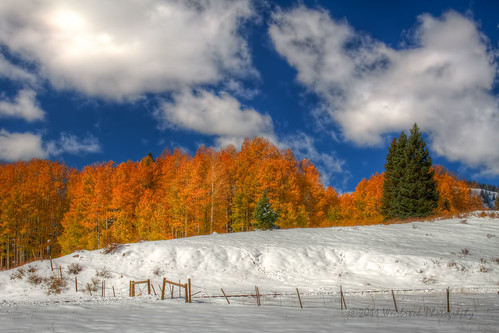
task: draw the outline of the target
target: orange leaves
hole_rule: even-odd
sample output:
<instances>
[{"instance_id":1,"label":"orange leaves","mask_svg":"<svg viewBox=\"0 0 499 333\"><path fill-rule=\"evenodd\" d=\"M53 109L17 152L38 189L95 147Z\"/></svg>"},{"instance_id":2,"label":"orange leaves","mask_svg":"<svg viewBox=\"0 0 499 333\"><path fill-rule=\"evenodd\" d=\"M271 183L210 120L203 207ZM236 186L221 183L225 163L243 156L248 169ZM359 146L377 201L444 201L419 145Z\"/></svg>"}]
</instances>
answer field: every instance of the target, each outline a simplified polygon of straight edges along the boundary
<instances>
[{"instance_id":1,"label":"orange leaves","mask_svg":"<svg viewBox=\"0 0 499 333\"><path fill-rule=\"evenodd\" d=\"M35 159L29 162L18 162L0 165L0 245L7 259L7 267L12 263L20 263L36 256L47 256L49 251L59 252L56 240L61 232L60 221L67 208L66 185L68 179L69 171L65 165L44 160Z\"/></svg>"},{"instance_id":2,"label":"orange leaves","mask_svg":"<svg viewBox=\"0 0 499 333\"><path fill-rule=\"evenodd\" d=\"M253 229L255 207L265 190L272 205L280 214L277 225L283 228L308 227L327 227L339 225L376 224L383 221L380 211L384 178L384 174L377 174L360 182L354 192L339 196L333 188L325 188L314 165L308 160L298 161L290 150L280 150L264 138L246 139L239 153L232 145L218 151L201 146L193 157L179 150L166 151L155 160L150 154L137 162L127 162L116 165L111 162L87 166L82 171L71 170L62 164L39 160L0 165L0 247L9 264L48 254L68 253L78 249L95 249L116 242L121 243L182 237L217 232L245 231ZM443 167L435 166L435 177L440 195L436 214L451 214L481 208L481 200L472 194L464 182L451 175Z\"/></svg>"},{"instance_id":3,"label":"orange leaves","mask_svg":"<svg viewBox=\"0 0 499 333\"><path fill-rule=\"evenodd\" d=\"M367 180L363 179L358 185L353 193L349 194L343 194L340 199L339 209L335 209L329 210L330 221L336 219L340 225L377 224L383 222L383 217L380 213L381 202L383 191L384 174L376 174ZM437 183L439 198L438 206L435 212L436 215L440 215L453 214L480 209L482 205L480 198L472 194L466 183L457 179L456 177L448 173L446 169L440 166L435 166L435 179Z\"/></svg>"},{"instance_id":4,"label":"orange leaves","mask_svg":"<svg viewBox=\"0 0 499 333\"><path fill-rule=\"evenodd\" d=\"M436 214L453 214L480 209L482 207L482 203L480 199L472 193L465 182L458 179L453 175L449 174L447 170L441 166L435 166L435 178L438 185L439 199Z\"/></svg>"}]
</instances>

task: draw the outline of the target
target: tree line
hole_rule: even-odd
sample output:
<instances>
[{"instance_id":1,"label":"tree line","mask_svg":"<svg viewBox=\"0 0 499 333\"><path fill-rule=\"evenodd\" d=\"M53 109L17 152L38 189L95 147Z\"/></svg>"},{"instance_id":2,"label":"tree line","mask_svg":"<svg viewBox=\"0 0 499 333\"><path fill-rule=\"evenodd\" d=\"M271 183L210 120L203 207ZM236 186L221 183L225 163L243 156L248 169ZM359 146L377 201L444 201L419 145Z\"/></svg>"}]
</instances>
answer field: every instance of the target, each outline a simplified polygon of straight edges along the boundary
<instances>
[{"instance_id":1,"label":"tree line","mask_svg":"<svg viewBox=\"0 0 499 333\"><path fill-rule=\"evenodd\" d=\"M234 146L228 146L218 151L201 146L193 156L179 150L165 151L156 159L150 154L139 161L116 164L111 161L87 166L80 170L69 168L62 163L36 159L28 162L0 163L0 259L2 268L8 268L31 260L67 254L80 249L94 250L111 244L176 238L205 234L247 231L256 229L255 212L260 201L266 201L278 215L276 225L280 228L345 226L383 223L391 216L383 214L384 172L362 180L353 193L338 194L335 189L323 185L318 171L309 160L297 160L290 149L280 150L264 138L246 139L239 152ZM472 210L482 207L480 199L472 195L466 184L450 174L442 167L433 167L432 174L439 196L430 213L440 215Z\"/></svg>"}]
</instances>

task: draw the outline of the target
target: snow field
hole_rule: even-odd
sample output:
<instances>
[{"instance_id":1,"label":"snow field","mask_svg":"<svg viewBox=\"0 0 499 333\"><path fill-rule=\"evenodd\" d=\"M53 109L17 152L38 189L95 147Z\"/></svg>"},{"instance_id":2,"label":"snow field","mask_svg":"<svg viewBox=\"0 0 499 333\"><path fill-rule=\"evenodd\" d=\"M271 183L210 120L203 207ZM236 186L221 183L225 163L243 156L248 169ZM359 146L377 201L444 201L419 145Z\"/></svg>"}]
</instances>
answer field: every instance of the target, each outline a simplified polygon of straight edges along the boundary
<instances>
[{"instance_id":1,"label":"snow field","mask_svg":"<svg viewBox=\"0 0 499 333\"><path fill-rule=\"evenodd\" d=\"M282 331L300 332L313 330L318 331L400 331L404 329L424 331L444 330L459 331L479 330L494 332L499 325L499 218L480 218L476 214L465 218L403 224L319 229L298 229L210 235L173 240L121 245L114 253L104 254L103 250L81 251L53 260L56 270L52 273L49 260L34 262L25 266L24 277L11 279L17 269L0 272L0 317L7 331L54 331L77 332L92 330L149 331L166 327L179 332L212 331ZM183 299L159 300L159 285L164 277L173 281L193 279L193 304L181 304ZM60 295L47 295L45 284L35 285L28 281L29 273L45 277L59 274L58 266L69 283ZM140 281L151 279L158 295L128 298L129 280ZM230 306L221 295L221 287L229 295L254 293L255 286L259 286L263 306L257 307L254 297L230 298ZM68 273L68 266L76 264L83 269L77 276L79 291L75 292L74 275ZM341 312L339 300L339 285L344 289L348 309ZM448 286L451 291L451 314L446 314L445 290ZM401 313L395 313L390 291L394 289ZM98 280L92 297L84 288ZM296 288L300 290L304 309L299 309ZM101 281L106 283L106 298L101 298ZM471 320L462 313L473 313ZM35 330L41 323L46 326ZM117 294L113 298L112 286Z\"/></svg>"}]
</instances>

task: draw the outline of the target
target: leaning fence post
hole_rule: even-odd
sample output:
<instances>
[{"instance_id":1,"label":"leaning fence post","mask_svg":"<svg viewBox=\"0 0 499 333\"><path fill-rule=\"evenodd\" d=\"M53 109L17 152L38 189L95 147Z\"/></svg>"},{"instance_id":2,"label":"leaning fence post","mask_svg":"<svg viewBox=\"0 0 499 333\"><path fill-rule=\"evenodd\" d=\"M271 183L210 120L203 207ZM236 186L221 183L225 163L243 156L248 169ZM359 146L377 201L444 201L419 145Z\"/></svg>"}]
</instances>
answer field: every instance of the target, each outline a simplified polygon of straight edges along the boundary
<instances>
[{"instance_id":1,"label":"leaning fence post","mask_svg":"<svg viewBox=\"0 0 499 333\"><path fill-rule=\"evenodd\" d=\"M112 287L113 291L113 296L116 297L115 293L115 289L113 285Z\"/></svg>"},{"instance_id":2,"label":"leaning fence post","mask_svg":"<svg viewBox=\"0 0 499 333\"><path fill-rule=\"evenodd\" d=\"M303 307L300 295L298 288L296 288L297 293L299 302L301 308L303 309Z\"/></svg>"},{"instance_id":3,"label":"leaning fence post","mask_svg":"<svg viewBox=\"0 0 499 333\"><path fill-rule=\"evenodd\" d=\"M63 278L62 271L62 267L60 266L59 265L60 275L61 281Z\"/></svg>"},{"instance_id":4,"label":"leaning fence post","mask_svg":"<svg viewBox=\"0 0 499 333\"><path fill-rule=\"evenodd\" d=\"M393 300L396 313L397 312L398 312L397 304L396 301L395 297L394 292L395 291L391 290Z\"/></svg>"},{"instance_id":5,"label":"leaning fence post","mask_svg":"<svg viewBox=\"0 0 499 333\"><path fill-rule=\"evenodd\" d=\"M230 303L230 302L228 298L223 289L222 287L221 290L225 298L228 303L229 305Z\"/></svg>"},{"instance_id":6,"label":"leaning fence post","mask_svg":"<svg viewBox=\"0 0 499 333\"><path fill-rule=\"evenodd\" d=\"M343 310L343 306L346 310L347 308L347 307L344 296L342 289L342 286L340 286L340 290L341 298L340 302L341 304L341 310Z\"/></svg>"},{"instance_id":7,"label":"leaning fence post","mask_svg":"<svg viewBox=\"0 0 499 333\"><path fill-rule=\"evenodd\" d=\"M151 284L152 289L154 293L154 295L158 295L157 294L155 290L155 288L153 284Z\"/></svg>"}]
</instances>

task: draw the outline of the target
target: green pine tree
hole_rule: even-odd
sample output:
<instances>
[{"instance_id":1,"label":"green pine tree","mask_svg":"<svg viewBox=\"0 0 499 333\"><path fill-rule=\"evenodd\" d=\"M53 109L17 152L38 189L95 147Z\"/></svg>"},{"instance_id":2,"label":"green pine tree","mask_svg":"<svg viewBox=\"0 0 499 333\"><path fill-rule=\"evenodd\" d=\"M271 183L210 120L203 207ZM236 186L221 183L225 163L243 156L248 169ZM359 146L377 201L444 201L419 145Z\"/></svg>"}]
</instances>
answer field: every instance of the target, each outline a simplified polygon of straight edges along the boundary
<instances>
[{"instance_id":1,"label":"green pine tree","mask_svg":"<svg viewBox=\"0 0 499 333\"><path fill-rule=\"evenodd\" d=\"M257 229L266 230L278 229L278 226L275 224L280 216L279 212L275 211L272 206L267 195L267 191L265 191L262 197L257 204L254 215L256 222L254 225Z\"/></svg>"},{"instance_id":2,"label":"green pine tree","mask_svg":"<svg viewBox=\"0 0 499 333\"><path fill-rule=\"evenodd\" d=\"M397 204L399 194L397 190L402 179L406 161L404 154L407 144L407 136L403 131L398 140L394 138L388 152L387 158L387 162L385 165L385 180L383 186L383 195L382 200L381 213L388 219L394 218L399 216L399 208Z\"/></svg>"},{"instance_id":3,"label":"green pine tree","mask_svg":"<svg viewBox=\"0 0 499 333\"><path fill-rule=\"evenodd\" d=\"M499 210L499 193L496 197L494 208L494 210Z\"/></svg>"},{"instance_id":4,"label":"green pine tree","mask_svg":"<svg viewBox=\"0 0 499 333\"><path fill-rule=\"evenodd\" d=\"M382 202L382 212L387 219L396 217L404 219L411 217L422 217L430 215L436 207L438 202L438 198L437 185L434 179L434 172L432 168L432 161L417 124L415 124L408 139L403 131L398 140L394 140L387 156L387 162L385 165L385 177L384 190Z\"/></svg>"}]
</instances>

